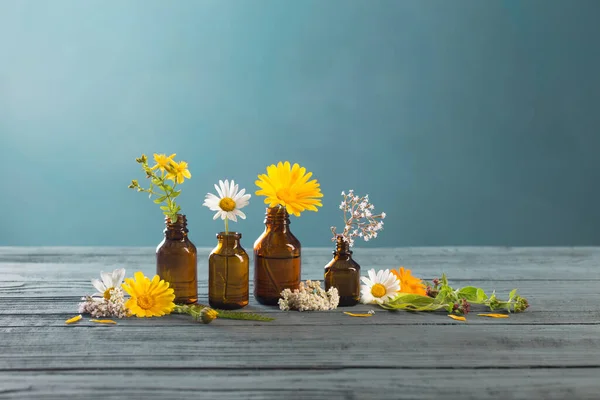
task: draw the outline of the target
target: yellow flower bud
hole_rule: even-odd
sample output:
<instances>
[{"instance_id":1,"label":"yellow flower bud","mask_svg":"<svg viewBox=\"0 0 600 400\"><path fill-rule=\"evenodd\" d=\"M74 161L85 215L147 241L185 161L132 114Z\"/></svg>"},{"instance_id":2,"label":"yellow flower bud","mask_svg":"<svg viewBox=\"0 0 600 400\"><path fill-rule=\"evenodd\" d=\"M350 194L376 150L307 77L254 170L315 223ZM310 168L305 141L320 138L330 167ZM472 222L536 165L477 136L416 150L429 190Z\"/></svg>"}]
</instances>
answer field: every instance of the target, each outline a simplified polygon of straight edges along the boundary
<instances>
[{"instance_id":1,"label":"yellow flower bud","mask_svg":"<svg viewBox=\"0 0 600 400\"><path fill-rule=\"evenodd\" d=\"M207 307L202 309L200 313L200 317L203 323L207 324L211 322L218 317L218 312L211 308Z\"/></svg>"}]
</instances>

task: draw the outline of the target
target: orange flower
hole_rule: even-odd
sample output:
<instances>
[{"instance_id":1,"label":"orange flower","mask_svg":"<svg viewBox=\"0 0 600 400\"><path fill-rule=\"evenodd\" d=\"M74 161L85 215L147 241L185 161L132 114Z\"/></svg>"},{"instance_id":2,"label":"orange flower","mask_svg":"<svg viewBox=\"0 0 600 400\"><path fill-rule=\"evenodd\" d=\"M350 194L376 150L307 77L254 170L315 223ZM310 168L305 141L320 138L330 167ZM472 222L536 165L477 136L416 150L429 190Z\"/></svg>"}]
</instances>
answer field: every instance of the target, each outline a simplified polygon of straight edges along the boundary
<instances>
[{"instance_id":1,"label":"orange flower","mask_svg":"<svg viewBox=\"0 0 600 400\"><path fill-rule=\"evenodd\" d=\"M400 267L398 271L394 270L390 271L397 277L400 282L400 293L409 293L421 295L426 297L426 288L422 280L411 275L411 270Z\"/></svg>"}]
</instances>

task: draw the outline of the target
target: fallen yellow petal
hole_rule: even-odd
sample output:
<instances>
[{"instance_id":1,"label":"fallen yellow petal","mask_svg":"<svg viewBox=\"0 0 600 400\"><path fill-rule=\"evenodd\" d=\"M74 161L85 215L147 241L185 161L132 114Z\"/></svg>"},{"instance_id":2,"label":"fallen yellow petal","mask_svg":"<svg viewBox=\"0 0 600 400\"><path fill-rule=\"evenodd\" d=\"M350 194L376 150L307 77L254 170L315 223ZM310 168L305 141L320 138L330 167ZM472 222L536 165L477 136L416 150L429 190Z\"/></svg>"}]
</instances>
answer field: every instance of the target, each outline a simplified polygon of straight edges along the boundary
<instances>
[{"instance_id":1,"label":"fallen yellow petal","mask_svg":"<svg viewBox=\"0 0 600 400\"><path fill-rule=\"evenodd\" d=\"M77 322L83 318L81 317L83 316L79 315L65 321L66 324L71 324Z\"/></svg>"},{"instance_id":2,"label":"fallen yellow petal","mask_svg":"<svg viewBox=\"0 0 600 400\"><path fill-rule=\"evenodd\" d=\"M354 317L370 317L374 315L371 313L358 313L344 312L344 314Z\"/></svg>"},{"instance_id":3,"label":"fallen yellow petal","mask_svg":"<svg viewBox=\"0 0 600 400\"><path fill-rule=\"evenodd\" d=\"M450 315L447 316L455 320L462 321L466 321L466 318L462 316L459 316L450 314Z\"/></svg>"},{"instance_id":4,"label":"fallen yellow petal","mask_svg":"<svg viewBox=\"0 0 600 400\"><path fill-rule=\"evenodd\" d=\"M90 322L98 323L103 324L116 324L118 323L112 320L107 320L91 319Z\"/></svg>"},{"instance_id":5,"label":"fallen yellow petal","mask_svg":"<svg viewBox=\"0 0 600 400\"><path fill-rule=\"evenodd\" d=\"M509 318L509 315L505 314L489 313L481 313L476 315L480 316L494 318Z\"/></svg>"}]
</instances>

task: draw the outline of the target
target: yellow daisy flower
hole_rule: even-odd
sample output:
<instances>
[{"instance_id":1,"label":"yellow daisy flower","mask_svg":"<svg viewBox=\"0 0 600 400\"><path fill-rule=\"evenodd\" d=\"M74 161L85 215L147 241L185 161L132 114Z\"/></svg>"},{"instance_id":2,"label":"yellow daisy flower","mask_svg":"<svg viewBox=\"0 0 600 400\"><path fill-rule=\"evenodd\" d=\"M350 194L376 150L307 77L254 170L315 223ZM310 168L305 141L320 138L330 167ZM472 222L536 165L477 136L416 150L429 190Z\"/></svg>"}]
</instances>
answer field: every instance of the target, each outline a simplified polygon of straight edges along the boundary
<instances>
[{"instance_id":1,"label":"yellow daisy flower","mask_svg":"<svg viewBox=\"0 0 600 400\"><path fill-rule=\"evenodd\" d=\"M276 165L271 165L266 168L267 174L263 174L259 175L256 184L261 190L256 191L256 195L261 195L266 196L264 202L271 207L279 205L286 207L288 213L298 216L305 210L318 211L317 206L321 208L322 204L319 198L324 197L320 190L320 185L316 179L309 181L312 174L311 172L306 173L306 168L300 166L296 163L292 166L288 160L284 163L280 162Z\"/></svg>"},{"instance_id":2,"label":"yellow daisy flower","mask_svg":"<svg viewBox=\"0 0 600 400\"><path fill-rule=\"evenodd\" d=\"M166 178L175 181L179 184L183 183L185 178L190 179L191 175L188 169L188 162L182 161L179 163L172 161L167 174Z\"/></svg>"},{"instance_id":3,"label":"yellow daisy flower","mask_svg":"<svg viewBox=\"0 0 600 400\"><path fill-rule=\"evenodd\" d=\"M164 154L158 154L154 153L154 159L156 163L151 169L153 170L160 169L160 171L165 171L169 165L173 162L173 158L177 155L175 153L170 155L171 156L167 156Z\"/></svg>"},{"instance_id":4,"label":"yellow daisy flower","mask_svg":"<svg viewBox=\"0 0 600 400\"><path fill-rule=\"evenodd\" d=\"M127 277L121 287L132 297L125 303L125 307L134 315L138 317L146 317L161 316L171 313L175 306L173 302L175 297L173 289L169 287L169 283L161 280L157 274L151 280L138 271L134 275L135 280Z\"/></svg>"}]
</instances>

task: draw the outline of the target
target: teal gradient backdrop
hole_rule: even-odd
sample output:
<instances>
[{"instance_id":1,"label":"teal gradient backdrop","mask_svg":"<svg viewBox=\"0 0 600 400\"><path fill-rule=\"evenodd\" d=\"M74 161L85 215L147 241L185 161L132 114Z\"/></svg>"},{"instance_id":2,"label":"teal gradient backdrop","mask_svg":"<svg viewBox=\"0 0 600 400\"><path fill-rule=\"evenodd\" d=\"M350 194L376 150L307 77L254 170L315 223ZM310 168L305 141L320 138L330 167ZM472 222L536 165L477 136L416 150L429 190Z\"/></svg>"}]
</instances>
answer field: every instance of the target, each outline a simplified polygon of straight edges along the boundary
<instances>
[{"instance_id":1,"label":"teal gradient backdrop","mask_svg":"<svg viewBox=\"0 0 600 400\"><path fill-rule=\"evenodd\" d=\"M201 205L205 194L219 178L233 178L253 193L255 177L270 163L288 159L305 165L323 184L324 208L291 220L293 230L305 246L331 245L329 227L340 222L339 193L350 188L370 195L378 210L388 213L384 232L369 246L439 245L600 245L600 29L598 0L422 1L289 0L215 1L6 1L0 1L0 154L4 167L0 203L0 245L156 245L161 239L163 224L159 208L142 195L126 188L132 178L144 179L133 158L144 152L175 152L190 163L193 179L184 185L180 201L189 220L192 240L199 246L213 245L221 223L212 220L212 213ZM263 199L252 197L247 220L235 225L247 250L262 230Z\"/></svg>"}]
</instances>

